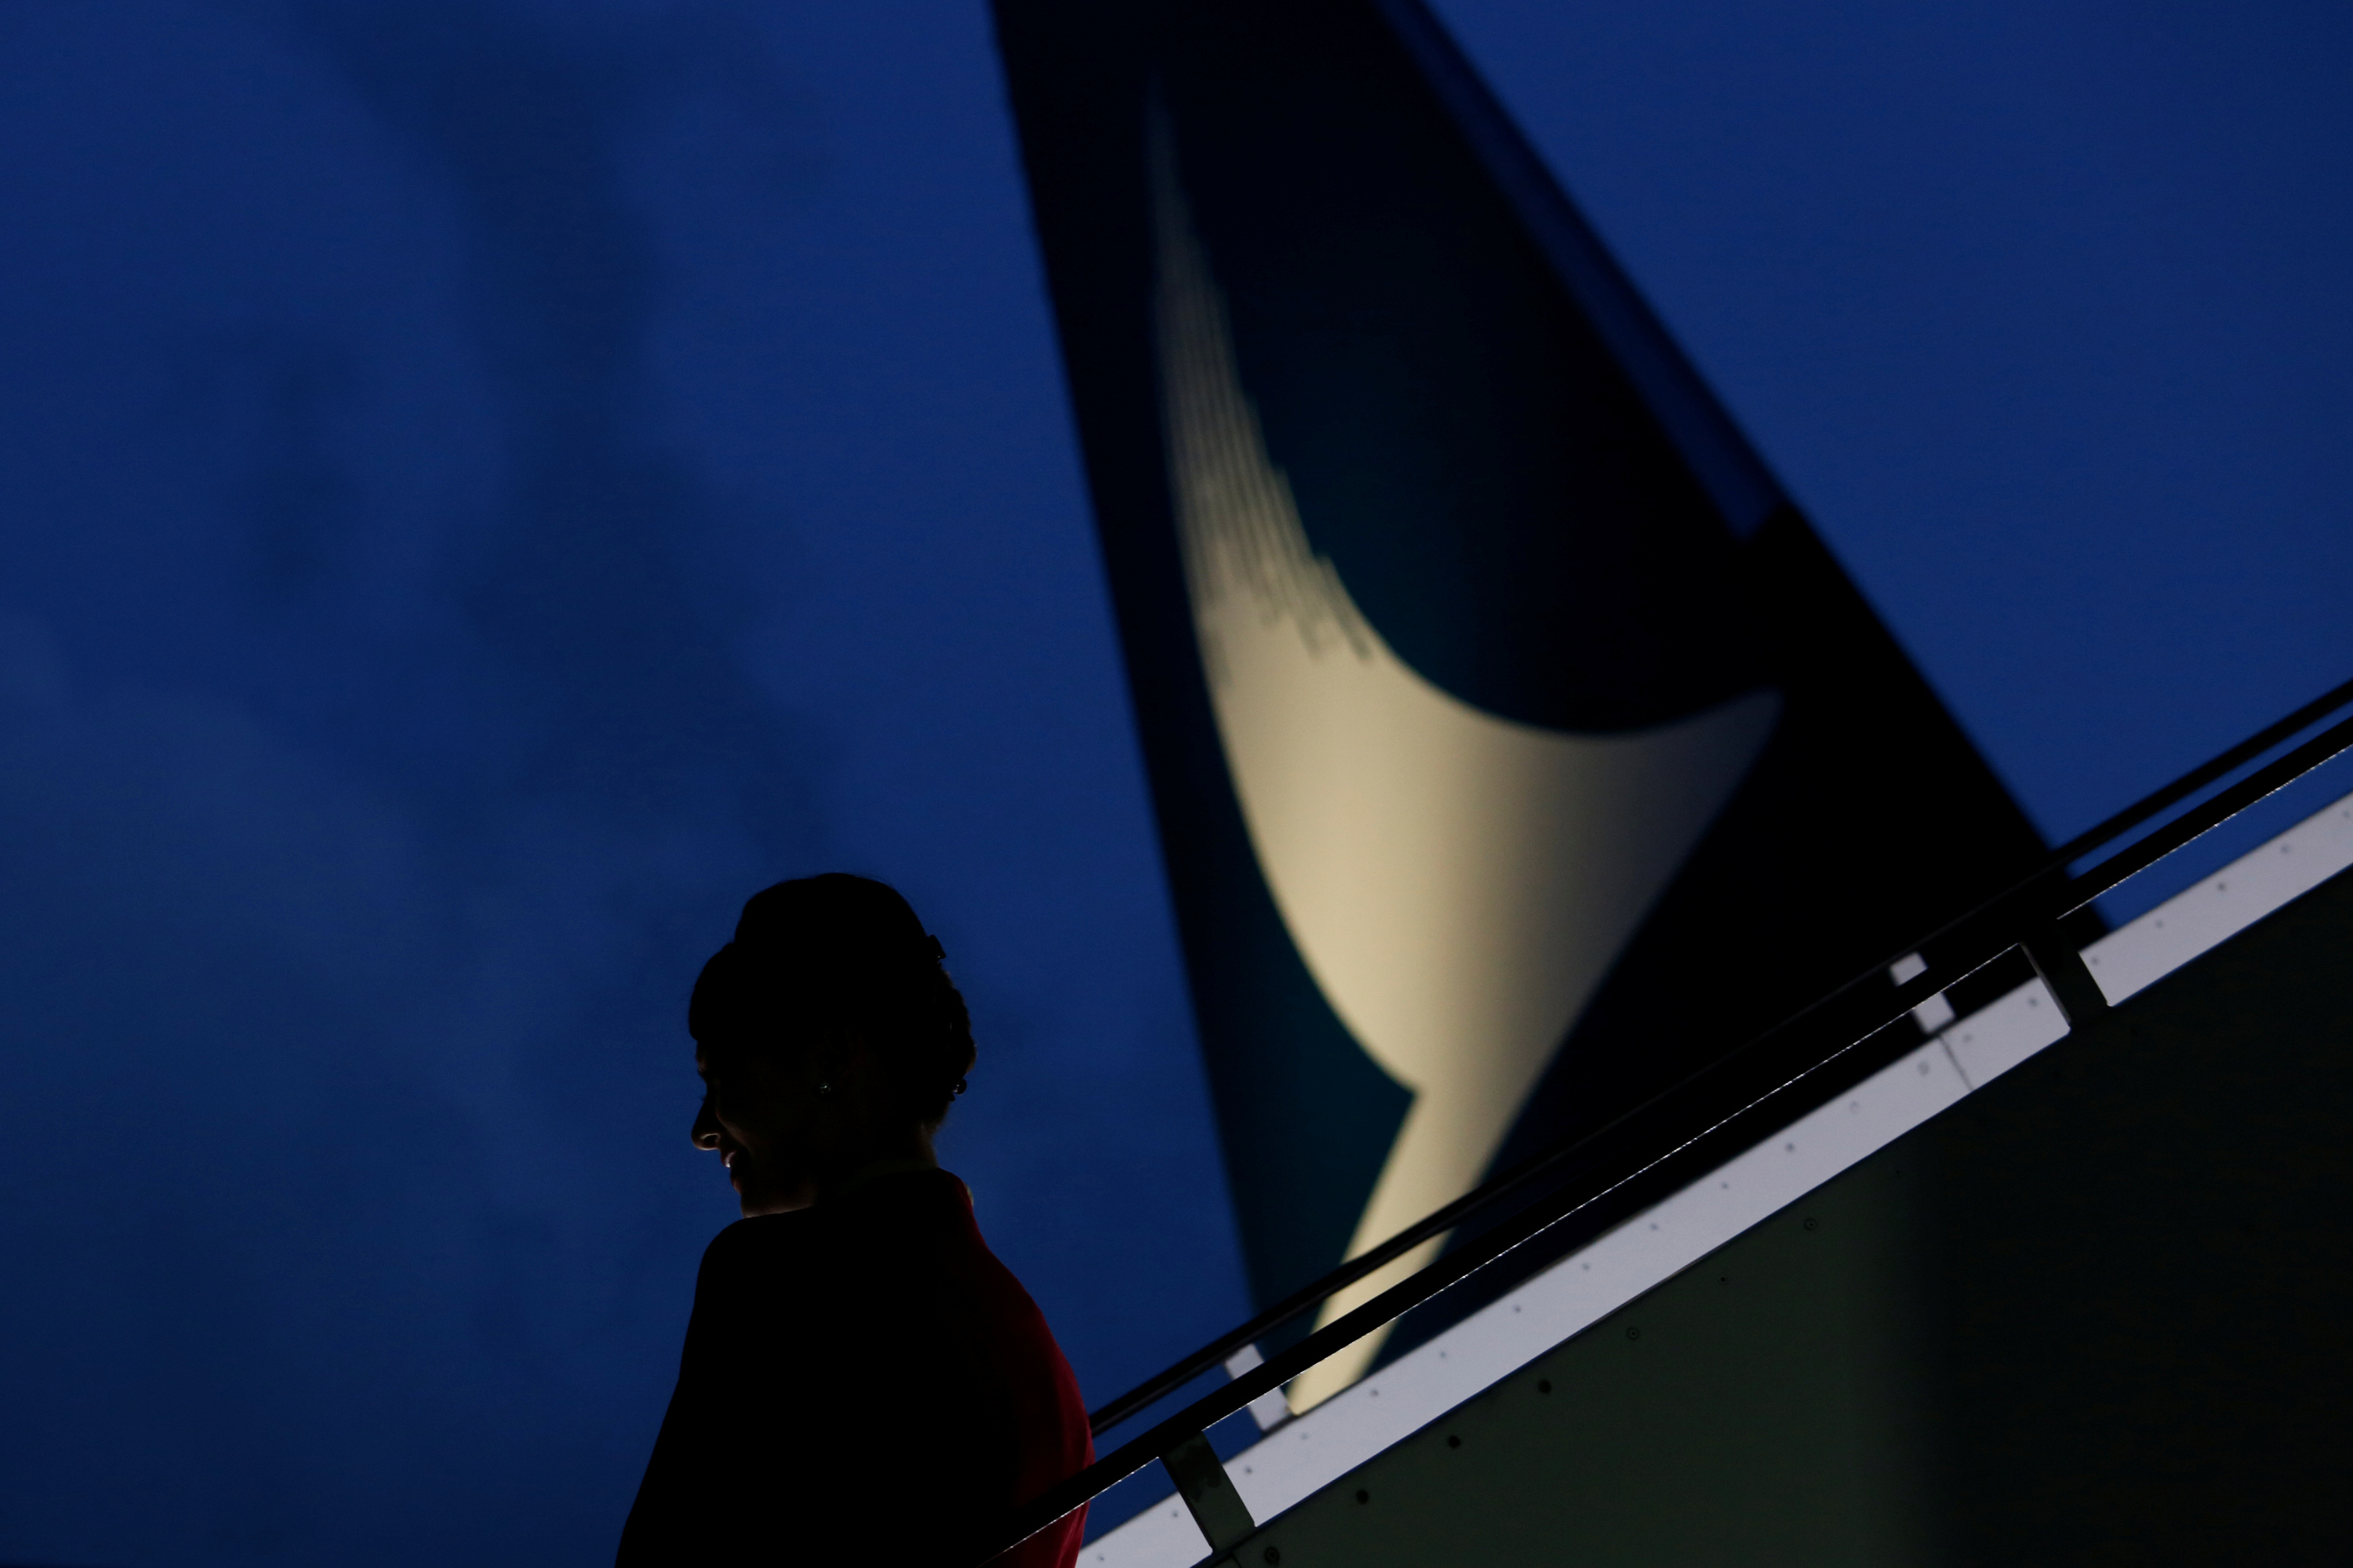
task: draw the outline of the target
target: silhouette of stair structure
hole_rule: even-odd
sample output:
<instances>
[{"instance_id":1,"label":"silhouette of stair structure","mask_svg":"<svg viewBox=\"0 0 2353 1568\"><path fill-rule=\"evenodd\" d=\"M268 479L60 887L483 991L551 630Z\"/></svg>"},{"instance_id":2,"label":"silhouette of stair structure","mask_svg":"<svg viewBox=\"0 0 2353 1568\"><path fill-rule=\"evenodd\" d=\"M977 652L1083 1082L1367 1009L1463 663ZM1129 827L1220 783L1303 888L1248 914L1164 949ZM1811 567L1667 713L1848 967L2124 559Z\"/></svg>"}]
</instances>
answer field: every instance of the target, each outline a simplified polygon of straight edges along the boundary
<instances>
[{"instance_id":1,"label":"silhouette of stair structure","mask_svg":"<svg viewBox=\"0 0 2353 1568\"><path fill-rule=\"evenodd\" d=\"M2343 1552L2353 1303L2353 795L2337 800L2094 941L2070 940L2087 901L2135 877L2162 884L2169 857L2244 809L2353 748L2351 683L2059 850L2041 881L1969 914L1721 1066L1640 1127L1498 1181L1430 1220L1471 1238L1379 1300L1297 1343L1259 1320L1101 1413L1099 1431L1133 1428L1221 1362L1233 1381L1159 1421L1026 1513L1008 1541L1157 1459L1176 1490L1087 1543L1087 1568L1578 1564L2320 1561ZM1577 1239L1490 1300L1303 1415L1288 1415L1274 1391L1332 1348L1562 1234Z\"/></svg>"}]
</instances>

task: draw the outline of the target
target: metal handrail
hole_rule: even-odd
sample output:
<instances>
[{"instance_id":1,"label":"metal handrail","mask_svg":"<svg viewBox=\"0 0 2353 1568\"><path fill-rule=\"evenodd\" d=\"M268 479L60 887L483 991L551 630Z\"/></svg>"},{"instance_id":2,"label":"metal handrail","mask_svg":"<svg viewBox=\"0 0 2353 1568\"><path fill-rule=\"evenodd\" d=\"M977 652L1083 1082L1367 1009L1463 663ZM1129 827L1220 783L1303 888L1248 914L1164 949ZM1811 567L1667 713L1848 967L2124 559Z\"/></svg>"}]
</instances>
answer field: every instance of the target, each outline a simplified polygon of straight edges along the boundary
<instances>
[{"instance_id":1,"label":"metal handrail","mask_svg":"<svg viewBox=\"0 0 2353 1568\"><path fill-rule=\"evenodd\" d=\"M2353 702L2353 680L2346 681L2317 698L2058 847L2049 859L2063 865L2114 839L2268 751L2336 710Z\"/></svg>"},{"instance_id":2,"label":"metal handrail","mask_svg":"<svg viewBox=\"0 0 2353 1568\"><path fill-rule=\"evenodd\" d=\"M1556 1184L1543 1197L1289 1348L1208 1394L1015 1511L988 1554L998 1555L1251 1402L1547 1230L1584 1216L1577 1230L1593 1234L1683 1184L1682 1173L1754 1142L1761 1123L1781 1124L1791 1101L1841 1074L1837 1089L1898 1058L1915 1042L1886 1037L1913 1007L2021 948L2045 975L2073 1028L2105 1005L2073 947L2054 939L2059 921L2353 745L2353 717L2346 718L2075 876L2068 866L2128 834L2353 702L2353 681L2346 682L2062 845L2009 887L1895 954L1920 953L1928 967L1890 989L1885 965L1873 966L1775 1026L1713 1059L1614 1120L1511 1169L1336 1269L1099 1409L1090 1419L1097 1434L1120 1424L1420 1243L1551 1179Z\"/></svg>"},{"instance_id":3,"label":"metal handrail","mask_svg":"<svg viewBox=\"0 0 2353 1568\"><path fill-rule=\"evenodd\" d=\"M1438 1234L1454 1229L1466 1218L1522 1190L1554 1166L1568 1150L1564 1146L1533 1156L1345 1264L1092 1413L1091 1427L1097 1436L1115 1426L1225 1362L1228 1358ZM2020 881L1905 952L1921 952L1974 916L2155 816L2353 700L2353 681L2347 682L2057 847ZM1831 998L1875 982L1883 965L1841 986ZM1775 1028L1786 1028L1812 1014L1819 1002ZM1954 982L1947 977L1926 994L1946 989Z\"/></svg>"}]
</instances>

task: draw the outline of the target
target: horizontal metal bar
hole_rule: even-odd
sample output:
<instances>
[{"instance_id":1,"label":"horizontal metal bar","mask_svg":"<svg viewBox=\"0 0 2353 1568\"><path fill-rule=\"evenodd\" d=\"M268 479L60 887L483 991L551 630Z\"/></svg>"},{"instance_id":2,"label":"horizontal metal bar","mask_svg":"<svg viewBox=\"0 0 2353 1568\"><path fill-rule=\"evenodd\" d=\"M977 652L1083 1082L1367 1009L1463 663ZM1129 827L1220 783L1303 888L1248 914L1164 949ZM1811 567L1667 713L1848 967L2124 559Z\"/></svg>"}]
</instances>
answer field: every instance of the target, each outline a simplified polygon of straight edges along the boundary
<instances>
[{"instance_id":1,"label":"horizontal metal bar","mask_svg":"<svg viewBox=\"0 0 2353 1568\"><path fill-rule=\"evenodd\" d=\"M2062 916L2089 902L2353 746L2353 717L2337 724L2207 801L2195 811L2164 826L2070 881L2073 900Z\"/></svg>"},{"instance_id":2,"label":"horizontal metal bar","mask_svg":"<svg viewBox=\"0 0 2353 1568\"><path fill-rule=\"evenodd\" d=\"M2353 680L2348 680L2081 834L2054 851L2052 858L2065 864L2122 835L2285 741L2332 712L2353 702Z\"/></svg>"}]
</instances>

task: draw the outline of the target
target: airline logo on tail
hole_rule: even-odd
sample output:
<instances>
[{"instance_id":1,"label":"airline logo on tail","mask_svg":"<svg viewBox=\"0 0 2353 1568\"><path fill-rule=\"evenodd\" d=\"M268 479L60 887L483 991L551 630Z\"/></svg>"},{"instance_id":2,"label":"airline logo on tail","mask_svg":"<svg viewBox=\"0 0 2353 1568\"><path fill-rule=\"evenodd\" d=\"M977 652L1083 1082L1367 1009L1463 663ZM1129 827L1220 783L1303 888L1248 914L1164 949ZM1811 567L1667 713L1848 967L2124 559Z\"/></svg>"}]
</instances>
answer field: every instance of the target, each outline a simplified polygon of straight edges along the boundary
<instances>
[{"instance_id":1,"label":"airline logo on tail","mask_svg":"<svg viewBox=\"0 0 2353 1568\"><path fill-rule=\"evenodd\" d=\"M1419 0L993 0L1243 1247L1256 1297L1267 1305L1467 1192L1492 1171L1605 1126L2040 858L2040 839ZM1397 1326L1391 1352L1546 1256L1539 1241ZM1383 1349L1370 1340L1293 1384L1301 1405L1330 1393ZM1437 1241L1330 1304L1342 1312L1435 1252Z\"/></svg>"},{"instance_id":2,"label":"airline logo on tail","mask_svg":"<svg viewBox=\"0 0 2353 1568\"><path fill-rule=\"evenodd\" d=\"M1414 1098L1347 1249L1353 1257L1474 1187L1596 984L1762 750L1779 703L1772 693L1756 692L1686 719L1628 734L1581 736L1498 718L1440 690L1401 661L1358 610L1331 563L1314 552L1283 475L1271 462L1239 373L1224 305L1185 203L1166 128L1153 137L1157 329L1169 469L1198 637L1224 751L1253 846L1288 931L1329 1004L1358 1045ZM1354 1379L1380 1346L1373 1335L1293 1385L1302 1408ZM1438 1237L1327 1303L1327 1321L1425 1263L1442 1243Z\"/></svg>"}]
</instances>

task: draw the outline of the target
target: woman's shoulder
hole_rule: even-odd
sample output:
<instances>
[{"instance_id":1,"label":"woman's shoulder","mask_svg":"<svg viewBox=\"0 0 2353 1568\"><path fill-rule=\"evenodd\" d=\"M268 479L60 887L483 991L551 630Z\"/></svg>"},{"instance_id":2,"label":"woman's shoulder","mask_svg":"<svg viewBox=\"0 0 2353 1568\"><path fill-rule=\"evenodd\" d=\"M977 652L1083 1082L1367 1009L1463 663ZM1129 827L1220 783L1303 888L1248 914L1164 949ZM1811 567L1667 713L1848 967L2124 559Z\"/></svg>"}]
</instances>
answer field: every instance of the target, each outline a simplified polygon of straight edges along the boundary
<instances>
[{"instance_id":1,"label":"woman's shoulder","mask_svg":"<svg viewBox=\"0 0 2353 1568\"><path fill-rule=\"evenodd\" d=\"M969 1194L959 1177L934 1164L910 1162L878 1162L860 1171L844 1185L834 1205L839 1211L857 1206L934 1208L944 1205L969 1209Z\"/></svg>"},{"instance_id":2,"label":"woman's shoulder","mask_svg":"<svg viewBox=\"0 0 2353 1568\"><path fill-rule=\"evenodd\" d=\"M898 1290L913 1282L909 1278L963 1274L974 1254L987 1255L975 1227L968 1191L955 1175L934 1168L889 1173L839 1200L792 1212L739 1219L718 1233L706 1247L698 1278L698 1300L760 1295L776 1289L805 1295L816 1284L824 1297L860 1295L865 1287Z\"/></svg>"},{"instance_id":3,"label":"woman's shoulder","mask_svg":"<svg viewBox=\"0 0 2353 1568\"><path fill-rule=\"evenodd\" d=\"M723 1227L706 1247L699 1272L701 1289L765 1273L805 1255L817 1239L817 1226L809 1223L808 1211L744 1217Z\"/></svg>"},{"instance_id":4,"label":"woman's shoulder","mask_svg":"<svg viewBox=\"0 0 2353 1568\"><path fill-rule=\"evenodd\" d=\"M971 1199L960 1178L934 1166L892 1170L861 1180L834 1201L818 1205L811 1213L822 1215L824 1226L842 1232L855 1246L911 1247L924 1252L962 1240L973 1226Z\"/></svg>"},{"instance_id":5,"label":"woman's shoulder","mask_svg":"<svg viewBox=\"0 0 2353 1568\"><path fill-rule=\"evenodd\" d=\"M724 1227L707 1244L701 1272L704 1281L757 1276L806 1267L839 1252L862 1252L874 1246L894 1250L921 1237L937 1237L962 1232L971 1226L970 1199L959 1178L931 1167L919 1172L892 1172L839 1200L786 1213L743 1217Z\"/></svg>"}]
</instances>

